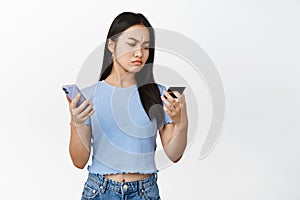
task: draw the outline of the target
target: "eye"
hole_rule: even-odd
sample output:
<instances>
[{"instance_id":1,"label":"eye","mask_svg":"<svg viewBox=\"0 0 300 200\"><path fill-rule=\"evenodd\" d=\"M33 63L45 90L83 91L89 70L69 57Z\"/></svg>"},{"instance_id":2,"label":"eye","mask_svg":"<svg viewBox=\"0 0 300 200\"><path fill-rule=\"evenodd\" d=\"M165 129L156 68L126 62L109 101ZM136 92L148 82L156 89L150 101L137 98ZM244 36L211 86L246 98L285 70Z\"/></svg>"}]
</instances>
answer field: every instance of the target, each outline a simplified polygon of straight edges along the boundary
<instances>
[{"instance_id":1,"label":"eye","mask_svg":"<svg viewBox=\"0 0 300 200\"><path fill-rule=\"evenodd\" d=\"M133 47L137 44L132 43L126 43L130 46Z\"/></svg>"}]
</instances>

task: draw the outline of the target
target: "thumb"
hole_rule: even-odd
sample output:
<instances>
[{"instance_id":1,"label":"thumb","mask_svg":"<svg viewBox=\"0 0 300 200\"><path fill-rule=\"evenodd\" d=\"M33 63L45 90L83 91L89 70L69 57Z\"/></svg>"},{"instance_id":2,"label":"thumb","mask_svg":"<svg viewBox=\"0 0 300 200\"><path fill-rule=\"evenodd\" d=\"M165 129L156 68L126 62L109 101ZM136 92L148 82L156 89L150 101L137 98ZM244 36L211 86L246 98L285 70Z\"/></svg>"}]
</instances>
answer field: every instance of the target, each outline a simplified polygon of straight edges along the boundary
<instances>
[{"instance_id":1,"label":"thumb","mask_svg":"<svg viewBox=\"0 0 300 200\"><path fill-rule=\"evenodd\" d=\"M71 103L71 101L67 95L66 94L66 98L69 104Z\"/></svg>"}]
</instances>

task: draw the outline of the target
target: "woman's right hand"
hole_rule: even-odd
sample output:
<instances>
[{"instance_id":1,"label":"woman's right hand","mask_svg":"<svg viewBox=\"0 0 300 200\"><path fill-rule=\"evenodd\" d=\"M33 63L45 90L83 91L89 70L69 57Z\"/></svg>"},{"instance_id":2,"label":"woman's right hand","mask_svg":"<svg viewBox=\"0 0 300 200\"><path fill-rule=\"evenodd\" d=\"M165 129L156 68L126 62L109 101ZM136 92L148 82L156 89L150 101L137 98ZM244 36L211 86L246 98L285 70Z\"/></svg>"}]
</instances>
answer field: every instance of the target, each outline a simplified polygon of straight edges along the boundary
<instances>
[{"instance_id":1,"label":"woman's right hand","mask_svg":"<svg viewBox=\"0 0 300 200\"><path fill-rule=\"evenodd\" d=\"M66 97L69 103L69 109L71 116L71 122L77 124L75 125L79 125L84 124L84 123L89 117L93 115L95 111L93 108L93 104L91 101L90 105L88 105L90 101L88 99L84 101L81 105L77 107L76 105L80 98L80 94L78 94L73 100L72 102L66 94Z\"/></svg>"}]
</instances>

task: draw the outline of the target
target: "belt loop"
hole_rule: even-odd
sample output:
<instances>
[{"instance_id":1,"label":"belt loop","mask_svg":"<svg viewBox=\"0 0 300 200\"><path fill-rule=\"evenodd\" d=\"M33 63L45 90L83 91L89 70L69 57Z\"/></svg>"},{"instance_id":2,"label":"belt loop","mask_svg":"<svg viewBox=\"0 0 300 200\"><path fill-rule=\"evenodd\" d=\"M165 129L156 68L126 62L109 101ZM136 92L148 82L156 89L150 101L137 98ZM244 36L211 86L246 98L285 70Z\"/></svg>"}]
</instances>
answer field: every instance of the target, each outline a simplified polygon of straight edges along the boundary
<instances>
[{"instance_id":1,"label":"belt loop","mask_svg":"<svg viewBox=\"0 0 300 200\"><path fill-rule=\"evenodd\" d=\"M107 188L108 184L108 179L105 178L104 180L103 187L103 192L105 192Z\"/></svg>"},{"instance_id":2,"label":"belt loop","mask_svg":"<svg viewBox=\"0 0 300 200\"><path fill-rule=\"evenodd\" d=\"M144 191L143 190L142 180L139 180L138 183L138 195L141 196L142 196Z\"/></svg>"},{"instance_id":3,"label":"belt loop","mask_svg":"<svg viewBox=\"0 0 300 200\"><path fill-rule=\"evenodd\" d=\"M102 178L101 182L102 184L100 186L100 191L103 193L105 193L107 186L108 180L103 176L105 175L101 175L101 180Z\"/></svg>"}]
</instances>

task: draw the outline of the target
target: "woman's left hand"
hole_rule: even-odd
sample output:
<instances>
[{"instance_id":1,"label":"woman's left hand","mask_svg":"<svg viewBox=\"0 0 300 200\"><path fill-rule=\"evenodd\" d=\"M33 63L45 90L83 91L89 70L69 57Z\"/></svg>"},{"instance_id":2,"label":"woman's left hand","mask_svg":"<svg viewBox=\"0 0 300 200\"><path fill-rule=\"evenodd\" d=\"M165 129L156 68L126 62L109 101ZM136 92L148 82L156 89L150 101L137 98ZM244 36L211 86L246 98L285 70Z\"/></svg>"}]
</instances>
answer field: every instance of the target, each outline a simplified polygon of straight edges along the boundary
<instances>
[{"instance_id":1,"label":"woman's left hand","mask_svg":"<svg viewBox=\"0 0 300 200\"><path fill-rule=\"evenodd\" d=\"M175 125L183 124L187 123L187 114L185 97L183 93L181 95L179 92L175 91L173 92L177 98L178 99L173 98L167 91L163 91L164 95L168 98L167 99L163 96L161 96L162 101L165 103L164 109L166 113L170 116Z\"/></svg>"}]
</instances>

